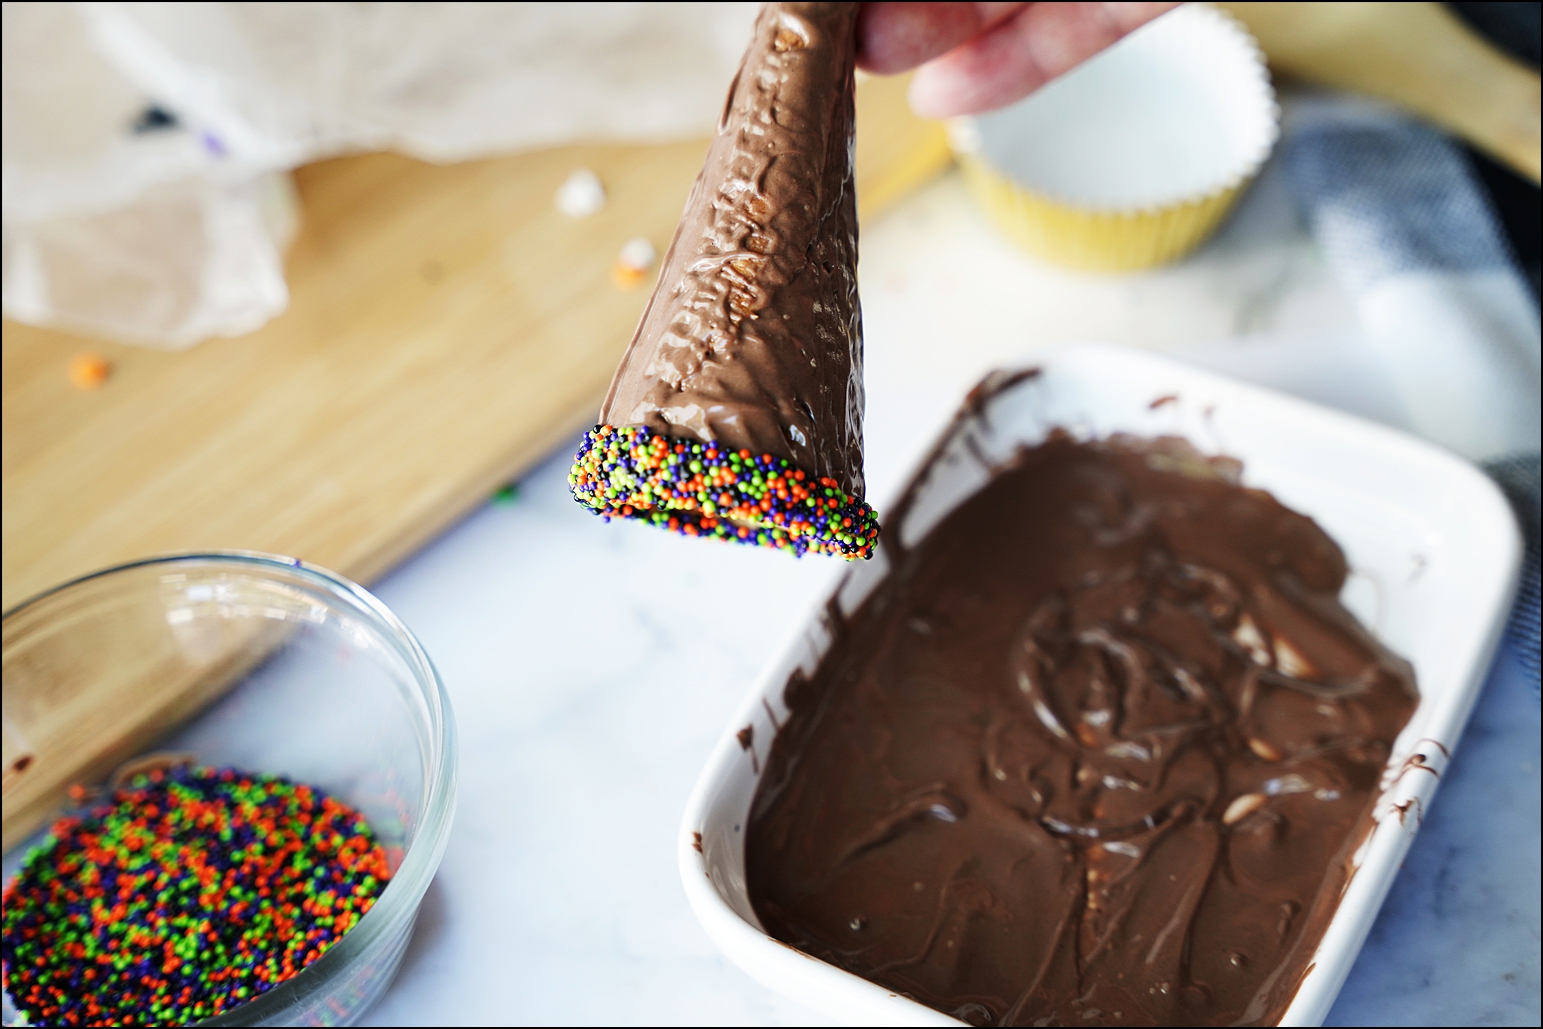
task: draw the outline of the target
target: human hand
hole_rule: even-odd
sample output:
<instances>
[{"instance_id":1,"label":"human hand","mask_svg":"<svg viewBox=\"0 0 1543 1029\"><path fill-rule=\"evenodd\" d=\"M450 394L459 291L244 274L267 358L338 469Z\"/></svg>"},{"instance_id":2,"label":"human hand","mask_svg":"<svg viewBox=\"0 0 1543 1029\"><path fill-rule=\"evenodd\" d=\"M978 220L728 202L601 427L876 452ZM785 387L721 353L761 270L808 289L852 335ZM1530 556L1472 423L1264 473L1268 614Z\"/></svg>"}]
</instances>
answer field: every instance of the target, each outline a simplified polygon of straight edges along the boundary
<instances>
[{"instance_id":1,"label":"human hand","mask_svg":"<svg viewBox=\"0 0 1543 1029\"><path fill-rule=\"evenodd\" d=\"M909 90L912 107L922 116L937 118L980 112L1003 106L1023 97L1178 4L1171 2L1098 3L1090 2L910 3L864 3L858 20L859 66L878 74L894 74L920 65Z\"/></svg>"}]
</instances>

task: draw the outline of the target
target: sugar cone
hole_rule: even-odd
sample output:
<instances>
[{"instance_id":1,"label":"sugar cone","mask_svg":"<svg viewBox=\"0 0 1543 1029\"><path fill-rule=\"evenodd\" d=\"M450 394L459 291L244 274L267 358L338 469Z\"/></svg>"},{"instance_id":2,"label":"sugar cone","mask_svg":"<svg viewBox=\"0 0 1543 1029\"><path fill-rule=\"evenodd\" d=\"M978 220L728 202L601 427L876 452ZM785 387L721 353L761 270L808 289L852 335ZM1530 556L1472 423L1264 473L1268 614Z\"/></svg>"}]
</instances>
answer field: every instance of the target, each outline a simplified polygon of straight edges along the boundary
<instances>
[{"instance_id":1,"label":"sugar cone","mask_svg":"<svg viewBox=\"0 0 1543 1029\"><path fill-rule=\"evenodd\" d=\"M639 518L680 531L791 549L867 557L877 533L876 517L863 501L861 327L857 290L857 226L853 163L855 25L858 5L846 3L775 3L765 6L725 106L724 114L663 265L661 276L573 470L574 495L601 515Z\"/></svg>"}]
</instances>

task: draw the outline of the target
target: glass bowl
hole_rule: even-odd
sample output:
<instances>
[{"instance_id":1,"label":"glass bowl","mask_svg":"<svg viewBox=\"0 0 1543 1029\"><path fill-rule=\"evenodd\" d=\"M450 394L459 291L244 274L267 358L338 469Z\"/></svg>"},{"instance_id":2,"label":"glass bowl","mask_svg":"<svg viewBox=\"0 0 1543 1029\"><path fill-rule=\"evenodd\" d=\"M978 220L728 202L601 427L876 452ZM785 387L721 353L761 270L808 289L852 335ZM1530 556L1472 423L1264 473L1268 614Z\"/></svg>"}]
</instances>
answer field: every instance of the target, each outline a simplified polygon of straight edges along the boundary
<instances>
[{"instance_id":1,"label":"glass bowl","mask_svg":"<svg viewBox=\"0 0 1543 1029\"><path fill-rule=\"evenodd\" d=\"M456 788L457 739L448 699L435 667L411 632L375 596L340 576L298 560L246 552L214 552L155 558L93 573L25 601L3 616L5 879L11 876L54 818L68 807L67 786L101 787L122 763L152 750L189 755L196 764L278 774L319 787L363 813L386 851L393 876L370 911L322 957L256 998L201 1024L208 1025L349 1025L358 1019L388 986L406 947L421 899L441 860L453 814ZM7 996L5 1023L18 1017Z\"/></svg>"}]
</instances>

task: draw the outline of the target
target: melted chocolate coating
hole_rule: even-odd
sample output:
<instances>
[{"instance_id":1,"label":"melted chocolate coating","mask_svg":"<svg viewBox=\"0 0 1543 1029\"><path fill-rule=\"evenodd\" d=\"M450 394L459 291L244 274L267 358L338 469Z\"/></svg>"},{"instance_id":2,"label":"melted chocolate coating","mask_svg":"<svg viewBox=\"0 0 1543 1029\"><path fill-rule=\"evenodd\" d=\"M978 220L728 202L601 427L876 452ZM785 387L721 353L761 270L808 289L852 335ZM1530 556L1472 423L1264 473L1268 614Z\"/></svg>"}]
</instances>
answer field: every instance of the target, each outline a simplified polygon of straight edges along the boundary
<instances>
[{"instance_id":1,"label":"melted chocolate coating","mask_svg":"<svg viewBox=\"0 0 1543 1029\"><path fill-rule=\"evenodd\" d=\"M666 434L721 441L733 448L783 456L813 476L833 478L854 496L862 497L862 341L856 277L857 227L853 164L855 33L857 3L773 3L766 5L729 96L723 117L663 264L661 277L600 410L601 425L642 425Z\"/></svg>"},{"instance_id":2,"label":"melted chocolate coating","mask_svg":"<svg viewBox=\"0 0 1543 1029\"><path fill-rule=\"evenodd\" d=\"M1347 880L1349 855L1365 834L1389 749L1418 702L1410 667L1375 641L1336 600L1348 570L1340 548L1311 520L1236 482L1236 465L1202 458L1180 440L1078 442L1060 434L1023 453L909 550L898 547L898 516L884 530L893 570L848 620L813 675L788 684L789 719L773 743L747 826L746 865L751 902L767 931L781 941L971 1023L1029 1025L1274 1024L1290 1002Z\"/></svg>"}]
</instances>

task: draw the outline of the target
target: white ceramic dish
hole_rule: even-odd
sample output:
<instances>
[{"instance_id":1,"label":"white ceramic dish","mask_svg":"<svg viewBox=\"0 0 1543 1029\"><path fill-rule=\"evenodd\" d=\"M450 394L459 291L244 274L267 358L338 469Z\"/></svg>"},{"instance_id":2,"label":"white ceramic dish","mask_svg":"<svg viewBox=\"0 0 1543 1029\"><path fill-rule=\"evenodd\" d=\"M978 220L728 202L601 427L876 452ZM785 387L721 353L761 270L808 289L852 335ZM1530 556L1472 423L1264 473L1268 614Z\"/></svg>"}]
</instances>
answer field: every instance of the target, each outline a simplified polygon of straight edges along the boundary
<instances>
[{"instance_id":1,"label":"white ceramic dish","mask_svg":"<svg viewBox=\"0 0 1543 1029\"><path fill-rule=\"evenodd\" d=\"M1101 344L1063 349L1039 362L1040 373L1010 386L944 432L930 476L901 532L915 540L987 478L985 460L995 463L1059 425L1084 438L1124 431L1147 435L1181 434L1201 449L1242 459L1245 484L1266 488L1282 502L1313 517L1343 547L1353 571L1341 599L1387 645L1413 662L1422 700L1394 747L1375 812L1377 826L1354 857L1357 869L1281 1025L1318 1025L1327 1014L1382 903L1469 715L1503 626L1521 559L1520 535L1504 497L1484 474L1443 450L1395 431L1284 395L1217 376L1144 352ZM820 605L752 691L711 757L686 808L680 842L680 870L690 903L709 935L759 982L853 1024L924 1025L960 1024L948 1017L765 936L747 899L743 868L743 829L769 743L786 714L782 690L794 668L811 669L830 642ZM833 590L841 610L851 612L886 573L882 555L846 571ZM753 726L752 747L742 748L736 733Z\"/></svg>"}]
</instances>

